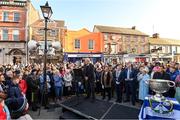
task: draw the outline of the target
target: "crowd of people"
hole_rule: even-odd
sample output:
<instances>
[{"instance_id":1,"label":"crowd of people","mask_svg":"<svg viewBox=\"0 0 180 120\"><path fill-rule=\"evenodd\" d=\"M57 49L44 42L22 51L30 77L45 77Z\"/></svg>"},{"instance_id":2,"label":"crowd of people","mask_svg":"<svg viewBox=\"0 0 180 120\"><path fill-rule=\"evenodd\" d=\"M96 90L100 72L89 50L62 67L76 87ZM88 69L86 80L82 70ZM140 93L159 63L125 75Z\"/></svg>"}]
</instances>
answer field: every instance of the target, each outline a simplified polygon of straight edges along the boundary
<instances>
[{"instance_id":1,"label":"crowd of people","mask_svg":"<svg viewBox=\"0 0 180 120\"><path fill-rule=\"evenodd\" d=\"M98 62L93 64L89 58L86 58L81 61L74 63L67 62L59 64L47 64L46 80L43 71L43 64L31 64L26 66L10 65L0 65L0 119L19 118L27 113L28 109L32 109L33 111L37 111L41 104L47 109L49 108L49 102L50 100L58 104L62 99L66 99L72 95L76 95L78 96L82 94L86 95L85 99L91 99L93 103L96 97L96 96L101 97L102 95L102 99L108 101L112 99L112 97L115 98L117 103L126 102L130 102L134 106L138 102L142 103L146 96L155 94L150 90L148 82L149 79L163 79L173 81L176 83L176 86L169 89L169 91L163 94L166 97L176 98L180 103L180 64L175 62L171 62L164 64L158 62L148 63L135 63L127 62L129 63L106 64L102 62Z\"/></svg>"}]
</instances>

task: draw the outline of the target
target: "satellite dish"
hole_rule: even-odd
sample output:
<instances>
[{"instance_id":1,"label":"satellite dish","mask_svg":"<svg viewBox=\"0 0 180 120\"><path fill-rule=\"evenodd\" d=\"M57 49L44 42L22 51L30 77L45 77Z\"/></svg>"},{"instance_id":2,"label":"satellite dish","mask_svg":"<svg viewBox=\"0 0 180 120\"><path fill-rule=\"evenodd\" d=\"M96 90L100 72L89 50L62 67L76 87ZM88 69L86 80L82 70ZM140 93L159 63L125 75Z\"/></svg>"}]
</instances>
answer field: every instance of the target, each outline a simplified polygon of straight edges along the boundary
<instances>
[{"instance_id":1,"label":"satellite dish","mask_svg":"<svg viewBox=\"0 0 180 120\"><path fill-rule=\"evenodd\" d=\"M39 43L38 42L34 40L30 40L28 43L28 47L30 51L31 50L36 49L39 45Z\"/></svg>"},{"instance_id":2,"label":"satellite dish","mask_svg":"<svg viewBox=\"0 0 180 120\"><path fill-rule=\"evenodd\" d=\"M56 49L60 49L61 47L61 45L59 41L55 41L51 43L51 46Z\"/></svg>"}]
</instances>

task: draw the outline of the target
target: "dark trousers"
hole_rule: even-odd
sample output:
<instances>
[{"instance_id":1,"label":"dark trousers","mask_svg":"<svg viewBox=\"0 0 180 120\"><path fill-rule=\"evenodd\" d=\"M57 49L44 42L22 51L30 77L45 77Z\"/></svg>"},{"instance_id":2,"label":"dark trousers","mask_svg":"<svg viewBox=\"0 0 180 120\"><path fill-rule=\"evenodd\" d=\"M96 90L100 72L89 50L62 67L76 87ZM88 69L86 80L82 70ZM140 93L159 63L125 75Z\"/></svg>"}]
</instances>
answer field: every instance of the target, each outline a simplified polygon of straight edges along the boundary
<instances>
[{"instance_id":1,"label":"dark trousers","mask_svg":"<svg viewBox=\"0 0 180 120\"><path fill-rule=\"evenodd\" d=\"M28 103L31 107L32 102L31 99L32 101L32 96L31 95L32 91L27 91L26 93L26 97L28 101Z\"/></svg>"},{"instance_id":2,"label":"dark trousers","mask_svg":"<svg viewBox=\"0 0 180 120\"><path fill-rule=\"evenodd\" d=\"M64 96L67 96L71 95L71 88L72 90L71 86L67 86L69 87L64 87Z\"/></svg>"},{"instance_id":3,"label":"dark trousers","mask_svg":"<svg viewBox=\"0 0 180 120\"><path fill-rule=\"evenodd\" d=\"M42 102L42 105L46 107L50 106L49 105L49 101L48 99L49 93L47 91L40 91L40 98Z\"/></svg>"},{"instance_id":4,"label":"dark trousers","mask_svg":"<svg viewBox=\"0 0 180 120\"><path fill-rule=\"evenodd\" d=\"M110 101L111 97L111 88L109 86L108 88L104 88L102 93L103 97L104 100L106 97L106 93L108 93L108 98Z\"/></svg>"},{"instance_id":5,"label":"dark trousers","mask_svg":"<svg viewBox=\"0 0 180 120\"><path fill-rule=\"evenodd\" d=\"M174 98L176 92L174 88L172 86L167 93L168 95L168 97Z\"/></svg>"},{"instance_id":6,"label":"dark trousers","mask_svg":"<svg viewBox=\"0 0 180 120\"><path fill-rule=\"evenodd\" d=\"M97 95L99 92L100 94L102 90L101 89L102 87L100 86L102 86L99 80L98 82L97 80L96 85L96 89Z\"/></svg>"},{"instance_id":7,"label":"dark trousers","mask_svg":"<svg viewBox=\"0 0 180 120\"><path fill-rule=\"evenodd\" d=\"M47 93L46 92L43 96L44 104L45 107L48 107L49 106L49 102L48 98L49 94Z\"/></svg>"},{"instance_id":8,"label":"dark trousers","mask_svg":"<svg viewBox=\"0 0 180 120\"><path fill-rule=\"evenodd\" d=\"M136 89L134 81L125 81L126 97L126 100L129 101L130 99L130 93L131 95L131 101L133 105L135 105L136 95Z\"/></svg>"},{"instance_id":9,"label":"dark trousers","mask_svg":"<svg viewBox=\"0 0 180 120\"><path fill-rule=\"evenodd\" d=\"M88 81L90 80L86 81L87 82L86 85L86 91L88 99L92 94L92 99L95 99L95 85L94 81Z\"/></svg>"},{"instance_id":10,"label":"dark trousers","mask_svg":"<svg viewBox=\"0 0 180 120\"><path fill-rule=\"evenodd\" d=\"M116 84L116 88L115 86L116 89L117 101L121 102L122 100L122 87L121 86L123 85L119 84Z\"/></svg>"},{"instance_id":11,"label":"dark trousers","mask_svg":"<svg viewBox=\"0 0 180 120\"><path fill-rule=\"evenodd\" d=\"M115 86L116 86L114 82L112 80L111 85L111 96L114 97L115 90Z\"/></svg>"}]
</instances>

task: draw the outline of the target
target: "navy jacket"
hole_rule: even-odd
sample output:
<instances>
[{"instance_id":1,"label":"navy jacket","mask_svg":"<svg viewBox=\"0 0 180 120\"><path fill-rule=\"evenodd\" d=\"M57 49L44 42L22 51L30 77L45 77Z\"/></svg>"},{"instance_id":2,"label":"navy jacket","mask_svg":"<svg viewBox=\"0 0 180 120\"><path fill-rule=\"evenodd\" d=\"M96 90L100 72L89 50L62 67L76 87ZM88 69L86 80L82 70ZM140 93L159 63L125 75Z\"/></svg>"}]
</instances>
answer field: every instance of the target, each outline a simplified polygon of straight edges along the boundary
<instances>
[{"instance_id":1,"label":"navy jacket","mask_svg":"<svg viewBox=\"0 0 180 120\"><path fill-rule=\"evenodd\" d=\"M136 80L136 79L137 75L136 77L137 73L135 69L131 69L130 75L130 79ZM128 69L125 69L124 72L124 79L128 78L127 77Z\"/></svg>"},{"instance_id":2,"label":"navy jacket","mask_svg":"<svg viewBox=\"0 0 180 120\"><path fill-rule=\"evenodd\" d=\"M12 86L10 86L8 92L8 96L5 102L8 107L10 111L14 111L20 108L22 107L20 106L22 106L24 102L24 98L18 85L19 84L12 84Z\"/></svg>"},{"instance_id":3,"label":"navy jacket","mask_svg":"<svg viewBox=\"0 0 180 120\"><path fill-rule=\"evenodd\" d=\"M113 81L116 82L117 81L118 82L122 82L124 79L124 70L121 70L121 72L118 78L118 80L116 80L116 69L113 73Z\"/></svg>"}]
</instances>

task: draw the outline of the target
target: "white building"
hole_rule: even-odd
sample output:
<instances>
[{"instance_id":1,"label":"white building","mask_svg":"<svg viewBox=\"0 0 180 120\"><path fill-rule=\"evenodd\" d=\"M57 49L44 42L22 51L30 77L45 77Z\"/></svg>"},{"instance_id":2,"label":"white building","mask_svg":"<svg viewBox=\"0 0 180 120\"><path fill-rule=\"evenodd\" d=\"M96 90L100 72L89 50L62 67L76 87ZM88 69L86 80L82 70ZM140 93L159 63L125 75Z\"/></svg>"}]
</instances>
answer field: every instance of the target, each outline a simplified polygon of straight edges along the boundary
<instances>
[{"instance_id":1,"label":"white building","mask_svg":"<svg viewBox=\"0 0 180 120\"><path fill-rule=\"evenodd\" d=\"M149 40L150 47L151 59L153 61L157 60L160 61L169 61L174 60L172 61L180 62L180 40L177 40L165 38L161 38L160 39L159 34L157 34L157 33L152 36L154 37L150 37Z\"/></svg>"}]
</instances>

